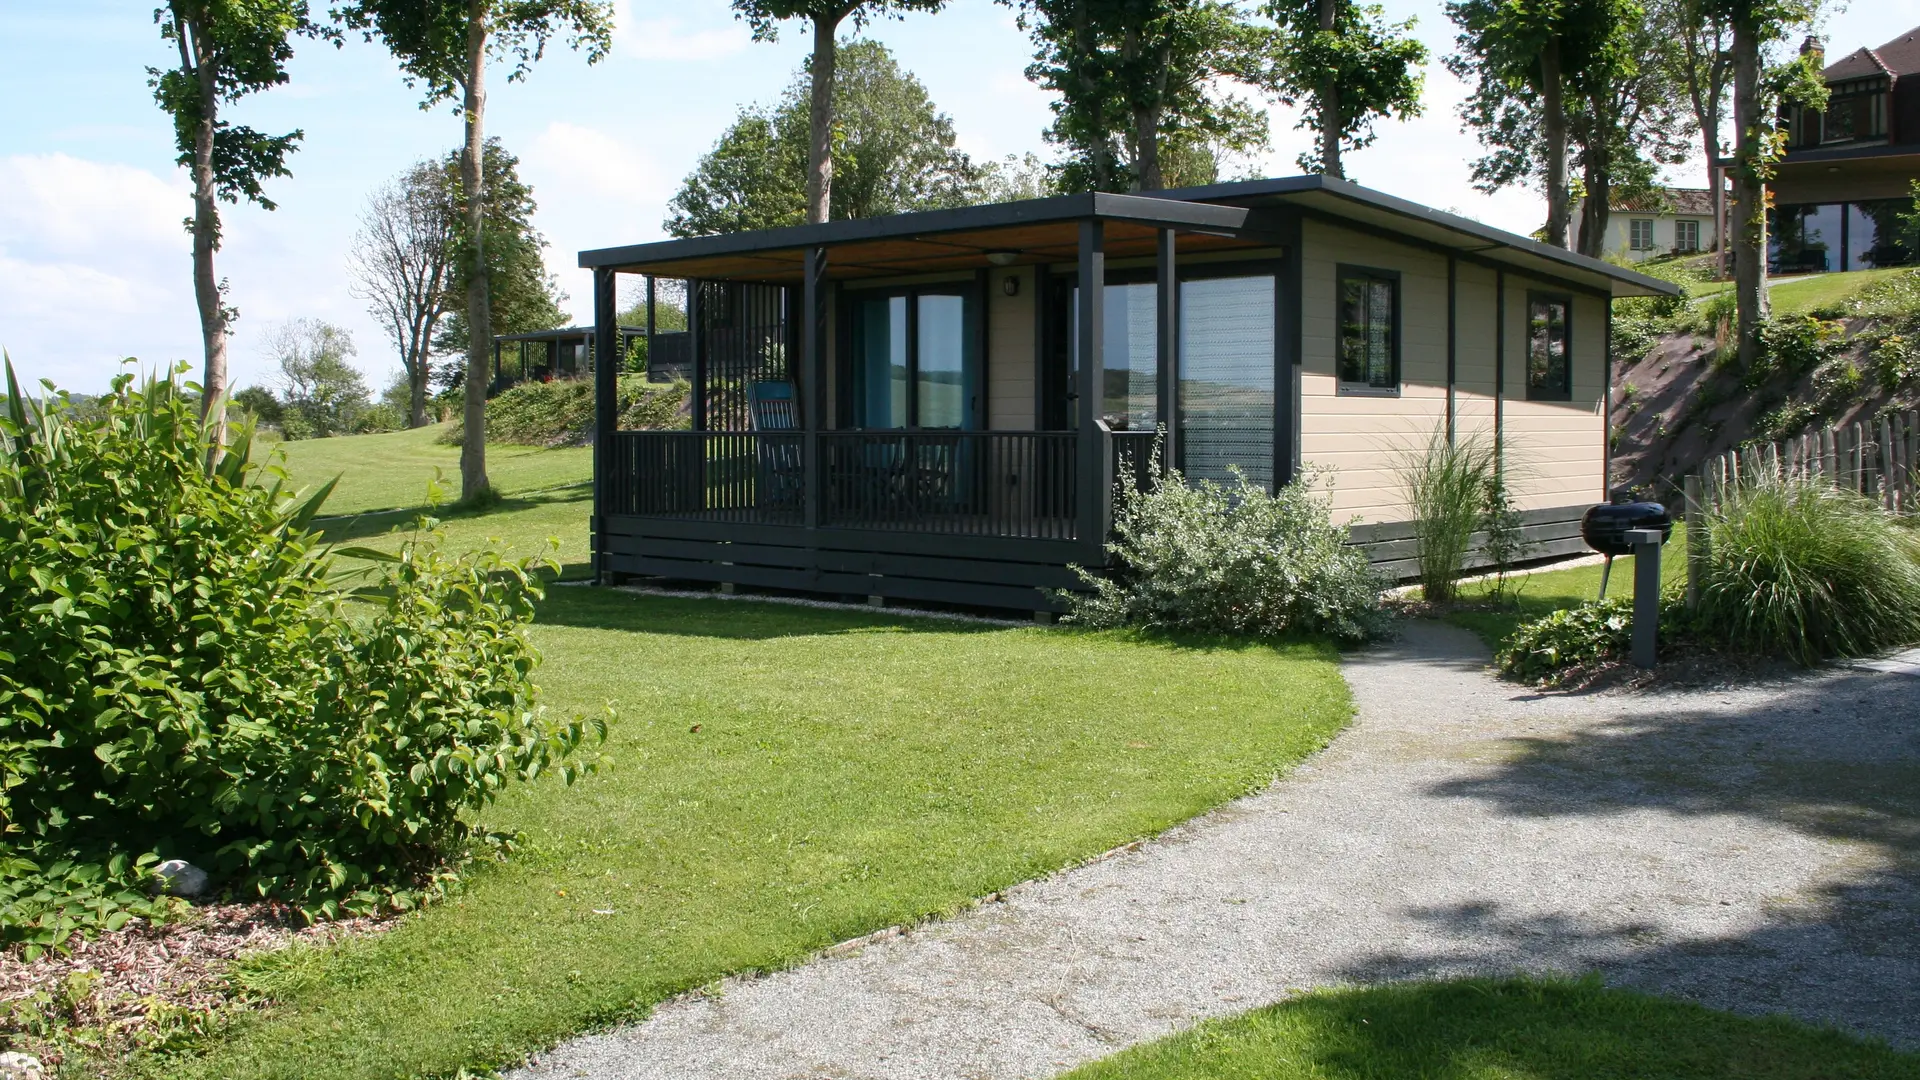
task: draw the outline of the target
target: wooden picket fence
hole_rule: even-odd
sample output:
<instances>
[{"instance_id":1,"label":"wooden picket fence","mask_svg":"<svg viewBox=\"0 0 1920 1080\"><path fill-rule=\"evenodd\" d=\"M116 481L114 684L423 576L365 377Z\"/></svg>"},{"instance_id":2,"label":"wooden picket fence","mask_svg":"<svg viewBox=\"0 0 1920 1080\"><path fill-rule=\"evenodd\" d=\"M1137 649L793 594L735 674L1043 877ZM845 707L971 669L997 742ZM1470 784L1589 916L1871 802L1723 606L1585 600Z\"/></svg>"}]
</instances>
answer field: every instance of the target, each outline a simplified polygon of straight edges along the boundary
<instances>
[{"instance_id":1,"label":"wooden picket fence","mask_svg":"<svg viewBox=\"0 0 1920 1080\"><path fill-rule=\"evenodd\" d=\"M1766 477L1819 480L1873 499L1890 512L1910 515L1920 513L1920 409L1882 417L1874 423L1857 423L1808 432L1785 441L1747 445L1710 459L1698 473L1684 477L1685 517L1688 527L1688 604L1696 602L1705 535L1701 519L1707 508L1740 483Z\"/></svg>"},{"instance_id":2,"label":"wooden picket fence","mask_svg":"<svg viewBox=\"0 0 1920 1080\"><path fill-rule=\"evenodd\" d=\"M1748 445L1711 459L1701 470L1699 488L1706 499L1747 479L1767 476L1787 478L1817 478L1876 500L1888 511L1911 514L1920 510L1920 410L1884 416L1874 423L1859 423L1809 432L1781 442Z\"/></svg>"}]
</instances>

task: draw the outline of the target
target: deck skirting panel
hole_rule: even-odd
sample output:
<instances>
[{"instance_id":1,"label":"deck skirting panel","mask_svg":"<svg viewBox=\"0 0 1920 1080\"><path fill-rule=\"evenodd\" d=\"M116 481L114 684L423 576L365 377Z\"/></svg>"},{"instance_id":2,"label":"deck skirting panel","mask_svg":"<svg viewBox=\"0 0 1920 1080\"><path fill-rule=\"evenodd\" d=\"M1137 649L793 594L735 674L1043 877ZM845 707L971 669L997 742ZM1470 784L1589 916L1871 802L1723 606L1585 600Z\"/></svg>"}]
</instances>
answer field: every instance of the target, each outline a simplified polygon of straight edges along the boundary
<instances>
[{"instance_id":1,"label":"deck skirting panel","mask_svg":"<svg viewBox=\"0 0 1920 1080\"><path fill-rule=\"evenodd\" d=\"M1519 514L1522 540L1526 546L1521 556L1523 562L1590 552L1581 535L1581 522L1591 503L1524 511ZM1351 528L1349 543L1366 551L1373 566L1392 580L1405 581L1418 577L1417 548L1412 521L1357 525ZM1464 570L1481 570L1493 565L1485 550L1486 534L1477 531L1471 539Z\"/></svg>"}]
</instances>

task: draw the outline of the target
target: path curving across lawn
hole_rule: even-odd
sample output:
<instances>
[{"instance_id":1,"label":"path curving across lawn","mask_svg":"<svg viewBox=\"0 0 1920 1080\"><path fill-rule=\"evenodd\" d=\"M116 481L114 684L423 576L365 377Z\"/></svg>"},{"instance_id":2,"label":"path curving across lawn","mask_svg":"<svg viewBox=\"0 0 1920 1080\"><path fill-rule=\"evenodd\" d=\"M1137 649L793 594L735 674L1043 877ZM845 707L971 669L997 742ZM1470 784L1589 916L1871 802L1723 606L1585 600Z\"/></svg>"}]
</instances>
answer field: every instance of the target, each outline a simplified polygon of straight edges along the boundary
<instances>
[{"instance_id":1,"label":"path curving across lawn","mask_svg":"<svg viewBox=\"0 0 1920 1080\"><path fill-rule=\"evenodd\" d=\"M1316 988L1481 976L1604 973L1610 983L1746 1014L1779 1014L1920 1050L1920 677L1873 672L1816 673L1753 689L1629 695L1541 695L1491 678L1483 645L1466 629L1415 622L1401 641L1349 658L1358 719L1331 747L1273 786L1123 854L1011 890L1005 900L829 960L670 1002L645 1022L568 1043L515 1077L650 1080L849 1078L1008 1080L1049 1076L1210 1018L1230 1016ZM1516 1000L1476 1021L1474 983L1321 1001L1171 1044L1085 1075L1159 1077L1611 1076L1744 1077L1916 1076L1916 1057L1868 1048L1855 1057L1874 1071L1830 1071L1820 1048L1855 1042L1589 990L1560 994L1561 1006L1539 1007L1532 984L1512 984ZM1211 1038L1253 1040L1292 1029L1301 1042L1265 1048L1291 1058L1241 1057L1245 1071L1184 1069L1179 1055ZM1768 1070L1743 1074L1740 1055L1667 1056L1709 1042L1767 1058ZM1366 1021L1373 1007L1405 1029L1385 1041ZM1527 1039L1563 1039L1569 1052L1542 1057Z\"/></svg>"},{"instance_id":2,"label":"path curving across lawn","mask_svg":"<svg viewBox=\"0 0 1920 1080\"><path fill-rule=\"evenodd\" d=\"M534 634L547 659L538 676L551 707L587 710L616 699L612 769L571 789L545 782L513 794L484 820L525 833L521 849L505 864L477 869L463 893L376 938L276 955L244 972L245 981L281 1004L212 1038L200 1053L141 1062L143 1074L233 1080L386 1080L507 1064L583 1030L643 1015L657 1003L735 972L782 969L847 938L961 909L974 899L1158 832L1258 788L1324 745L1350 719L1350 697L1330 647L1199 643L735 601L675 599L558 585L541 606Z\"/></svg>"}]
</instances>

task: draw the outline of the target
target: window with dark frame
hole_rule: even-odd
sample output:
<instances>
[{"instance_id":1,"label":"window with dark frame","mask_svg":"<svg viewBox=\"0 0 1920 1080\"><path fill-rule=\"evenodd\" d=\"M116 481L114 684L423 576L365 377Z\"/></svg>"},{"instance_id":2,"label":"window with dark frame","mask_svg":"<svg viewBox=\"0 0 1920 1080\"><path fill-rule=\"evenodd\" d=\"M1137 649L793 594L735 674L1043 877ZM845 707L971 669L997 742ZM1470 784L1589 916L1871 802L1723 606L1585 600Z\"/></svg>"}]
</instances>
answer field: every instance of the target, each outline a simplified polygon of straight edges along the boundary
<instances>
[{"instance_id":1,"label":"window with dark frame","mask_svg":"<svg viewBox=\"0 0 1920 1080\"><path fill-rule=\"evenodd\" d=\"M1529 293L1529 309L1527 367L1527 396L1529 400L1566 401L1571 399L1570 297Z\"/></svg>"},{"instance_id":2,"label":"window with dark frame","mask_svg":"<svg viewBox=\"0 0 1920 1080\"><path fill-rule=\"evenodd\" d=\"M1344 267L1339 269L1339 311L1340 333L1338 377L1343 390L1367 392L1395 391L1399 388L1398 275L1387 272Z\"/></svg>"},{"instance_id":3,"label":"window with dark frame","mask_svg":"<svg viewBox=\"0 0 1920 1080\"><path fill-rule=\"evenodd\" d=\"M1685 253L1692 253L1700 250L1700 222L1692 219L1682 219L1675 222L1675 251Z\"/></svg>"},{"instance_id":4,"label":"window with dark frame","mask_svg":"<svg viewBox=\"0 0 1920 1080\"><path fill-rule=\"evenodd\" d=\"M1654 246L1654 221L1650 219L1629 219L1629 245L1631 250L1642 251L1652 250Z\"/></svg>"}]
</instances>

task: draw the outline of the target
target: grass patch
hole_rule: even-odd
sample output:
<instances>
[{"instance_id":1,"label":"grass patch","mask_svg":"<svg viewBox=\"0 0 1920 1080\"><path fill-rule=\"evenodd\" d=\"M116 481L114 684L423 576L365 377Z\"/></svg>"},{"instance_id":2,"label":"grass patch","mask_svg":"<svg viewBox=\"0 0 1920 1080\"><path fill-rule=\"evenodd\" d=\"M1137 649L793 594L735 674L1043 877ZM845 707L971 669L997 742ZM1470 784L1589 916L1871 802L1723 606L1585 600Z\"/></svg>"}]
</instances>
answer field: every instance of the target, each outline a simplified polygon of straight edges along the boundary
<instances>
[{"instance_id":1,"label":"grass patch","mask_svg":"<svg viewBox=\"0 0 1920 1080\"><path fill-rule=\"evenodd\" d=\"M1596 564L1536 572L1507 579L1512 599L1494 606L1461 608L1446 613L1445 620L1476 632L1490 648L1497 648L1520 625L1598 597L1603 566ZM1686 571L1685 527L1676 524L1673 535L1662 551L1662 580L1667 583L1684 582ZM1608 597L1630 598L1634 596L1634 556L1616 558L1608 588ZM1492 604L1493 581L1478 581L1460 585L1459 598L1464 605Z\"/></svg>"},{"instance_id":2,"label":"grass patch","mask_svg":"<svg viewBox=\"0 0 1920 1080\"><path fill-rule=\"evenodd\" d=\"M437 468L441 471L444 496L449 502L459 496L459 448L436 443L440 425L404 431L279 443L285 454L284 466L296 486L316 487L339 475L341 481L322 511L328 515L356 514L371 511L424 506L428 503L428 488ZM488 475L494 489L504 496L587 482L591 478L592 450L587 447L553 449L489 444L487 457Z\"/></svg>"},{"instance_id":3,"label":"grass patch","mask_svg":"<svg viewBox=\"0 0 1920 1080\"><path fill-rule=\"evenodd\" d=\"M1127 633L992 627L848 611L672 599L566 587L553 589L532 632L547 659L538 676L554 709L593 709L614 698L622 711L608 747L614 767L570 789L544 782L507 794L487 822L523 831L524 844L509 861L476 869L459 897L412 917L384 936L270 961L247 976L283 1001L270 1015L240 1018L200 1056L145 1063L147 1075L320 1080L451 1074L459 1067L497 1066L587 1027L641 1015L654 1003L734 971L780 969L837 940L937 913L1172 825L1258 786L1323 744L1347 721L1351 704L1331 647L1179 643Z\"/></svg>"},{"instance_id":4,"label":"grass patch","mask_svg":"<svg viewBox=\"0 0 1920 1080\"><path fill-rule=\"evenodd\" d=\"M589 577L591 489L585 485L537 493L504 496L493 510L474 515L443 507L440 520L447 551L463 551L491 547L512 558L548 556L550 538L559 542L555 558L562 564L561 579L583 579ZM417 524L423 511L417 509L364 513L317 523L327 541L394 551ZM342 566L354 565L351 560L342 560Z\"/></svg>"},{"instance_id":5,"label":"grass patch","mask_svg":"<svg viewBox=\"0 0 1920 1080\"><path fill-rule=\"evenodd\" d=\"M1771 287L1769 295L1772 313L1777 316L1828 312L1837 313L1850 300L1872 285L1909 272L1909 268L1887 268L1848 272L1823 274L1800 279L1782 281Z\"/></svg>"},{"instance_id":6,"label":"grass patch","mask_svg":"<svg viewBox=\"0 0 1920 1080\"><path fill-rule=\"evenodd\" d=\"M1619 1080L1653 1077L1681 1080L1900 1080L1920 1077L1920 1056L1779 1018L1748 1018L1581 981L1515 979L1419 983L1314 993L1135 1048L1067 1074L1062 1080L1378 1080L1415 1076L1459 1080Z\"/></svg>"}]
</instances>

